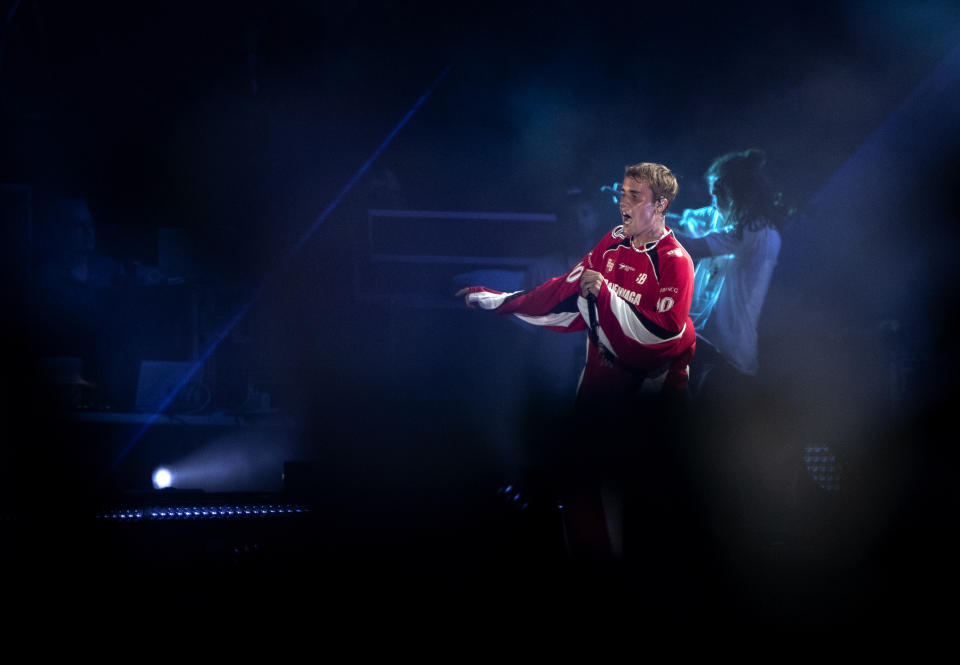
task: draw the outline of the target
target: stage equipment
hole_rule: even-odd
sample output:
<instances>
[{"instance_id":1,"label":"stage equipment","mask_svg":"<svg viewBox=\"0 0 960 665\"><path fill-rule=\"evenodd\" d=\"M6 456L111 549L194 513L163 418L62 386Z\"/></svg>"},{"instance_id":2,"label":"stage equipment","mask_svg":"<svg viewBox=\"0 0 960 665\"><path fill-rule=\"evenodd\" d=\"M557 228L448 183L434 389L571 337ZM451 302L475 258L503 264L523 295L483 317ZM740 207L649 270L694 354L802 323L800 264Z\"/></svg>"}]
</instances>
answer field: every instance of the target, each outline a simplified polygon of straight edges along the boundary
<instances>
[{"instance_id":1,"label":"stage equipment","mask_svg":"<svg viewBox=\"0 0 960 665\"><path fill-rule=\"evenodd\" d=\"M368 210L367 253L366 261L357 263L355 274L355 291L358 299L388 299L392 302L433 307L459 307L463 304L450 296L459 286L486 281L479 274L498 273L493 283L519 288L525 272L549 251L544 247L544 239L556 234L557 218L554 214L536 213L400 210Z\"/></svg>"},{"instance_id":2,"label":"stage equipment","mask_svg":"<svg viewBox=\"0 0 960 665\"><path fill-rule=\"evenodd\" d=\"M267 288L286 274L286 268L290 263L292 258L297 254L356 184L365 174L373 163L386 149L400 131L420 108L452 69L448 64L373 153L356 172L333 200L304 232L291 248L253 291L249 299L223 327L194 362L187 374L158 408L153 415L122 449L105 471L105 475L111 473L133 449L163 410L188 383L235 327L244 319Z\"/></svg>"}]
</instances>

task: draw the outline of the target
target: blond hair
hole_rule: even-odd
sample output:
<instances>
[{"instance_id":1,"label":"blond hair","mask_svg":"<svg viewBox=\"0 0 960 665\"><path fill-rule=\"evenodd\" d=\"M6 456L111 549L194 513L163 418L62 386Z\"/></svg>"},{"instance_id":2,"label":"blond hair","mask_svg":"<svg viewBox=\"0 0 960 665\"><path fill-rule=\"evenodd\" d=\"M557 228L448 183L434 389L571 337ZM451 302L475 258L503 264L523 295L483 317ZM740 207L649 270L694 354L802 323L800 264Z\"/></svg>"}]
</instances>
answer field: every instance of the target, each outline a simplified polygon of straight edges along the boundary
<instances>
[{"instance_id":1,"label":"blond hair","mask_svg":"<svg viewBox=\"0 0 960 665\"><path fill-rule=\"evenodd\" d=\"M654 202L662 198L667 198L667 209L677 195L679 187L676 177L668 167L658 163L642 162L625 167L625 178L632 178L649 186L653 192Z\"/></svg>"}]
</instances>

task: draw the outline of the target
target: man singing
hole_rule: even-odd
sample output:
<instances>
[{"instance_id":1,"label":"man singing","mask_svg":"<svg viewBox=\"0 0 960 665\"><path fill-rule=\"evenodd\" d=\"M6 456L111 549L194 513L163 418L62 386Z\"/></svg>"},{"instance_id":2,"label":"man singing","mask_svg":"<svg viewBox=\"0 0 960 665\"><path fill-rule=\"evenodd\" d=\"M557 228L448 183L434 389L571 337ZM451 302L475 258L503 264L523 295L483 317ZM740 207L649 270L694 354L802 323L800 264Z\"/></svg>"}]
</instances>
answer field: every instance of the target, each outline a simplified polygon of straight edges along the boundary
<instances>
[{"instance_id":1,"label":"man singing","mask_svg":"<svg viewBox=\"0 0 960 665\"><path fill-rule=\"evenodd\" d=\"M579 404L651 394L682 396L686 389L689 365L694 353L696 336L689 314L694 281L693 261L665 224L665 213L679 190L675 175L664 165L653 163L639 163L627 167L618 197L622 224L609 231L591 251L565 275L554 278L529 291L503 293L477 285L459 291L468 306L515 315L523 321L561 332L590 331L586 361L578 389Z\"/></svg>"}]
</instances>

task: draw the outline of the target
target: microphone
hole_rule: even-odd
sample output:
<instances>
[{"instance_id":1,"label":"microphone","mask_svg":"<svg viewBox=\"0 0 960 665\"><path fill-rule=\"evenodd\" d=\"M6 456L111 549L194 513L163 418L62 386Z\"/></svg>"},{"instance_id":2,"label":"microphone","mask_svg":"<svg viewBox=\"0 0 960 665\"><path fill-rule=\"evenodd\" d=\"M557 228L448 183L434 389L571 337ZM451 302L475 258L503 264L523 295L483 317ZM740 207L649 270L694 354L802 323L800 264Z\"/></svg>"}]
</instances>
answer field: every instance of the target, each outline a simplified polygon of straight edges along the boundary
<instances>
[{"instance_id":1,"label":"microphone","mask_svg":"<svg viewBox=\"0 0 960 665\"><path fill-rule=\"evenodd\" d=\"M599 345L597 311L597 297L592 293L587 293L588 309L588 313L590 333L591 340Z\"/></svg>"},{"instance_id":2,"label":"microphone","mask_svg":"<svg viewBox=\"0 0 960 665\"><path fill-rule=\"evenodd\" d=\"M597 348L602 358L609 363L616 363L616 356L600 341L598 331L597 298L593 293L587 293L588 308L589 328L589 337L591 341Z\"/></svg>"}]
</instances>

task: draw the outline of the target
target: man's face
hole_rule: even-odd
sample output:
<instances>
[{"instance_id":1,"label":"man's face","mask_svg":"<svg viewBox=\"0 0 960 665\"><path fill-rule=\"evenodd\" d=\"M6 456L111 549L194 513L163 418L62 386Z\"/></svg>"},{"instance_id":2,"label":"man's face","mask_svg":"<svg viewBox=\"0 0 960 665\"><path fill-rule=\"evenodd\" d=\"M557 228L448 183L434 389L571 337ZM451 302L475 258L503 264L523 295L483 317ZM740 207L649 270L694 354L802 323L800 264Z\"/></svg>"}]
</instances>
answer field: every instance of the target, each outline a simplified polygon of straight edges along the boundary
<instances>
[{"instance_id":1,"label":"man's face","mask_svg":"<svg viewBox=\"0 0 960 665\"><path fill-rule=\"evenodd\" d=\"M637 239L641 242L647 242L657 239L662 231L663 217L657 213L657 208L651 188L647 184L632 178L625 178L621 187L622 192L619 198L619 202L624 234Z\"/></svg>"},{"instance_id":2,"label":"man's face","mask_svg":"<svg viewBox=\"0 0 960 665\"><path fill-rule=\"evenodd\" d=\"M728 213L729 201L723 199L718 195L716 183L717 183L717 178L711 175L707 180L713 206L719 210L722 216L726 217Z\"/></svg>"}]
</instances>

